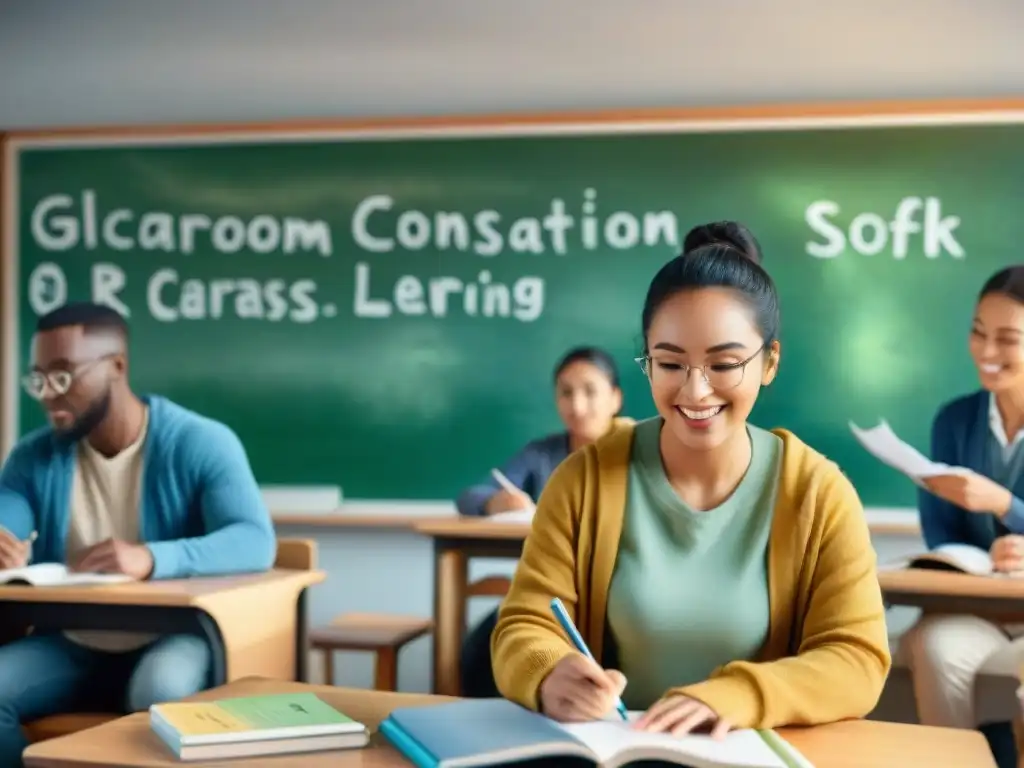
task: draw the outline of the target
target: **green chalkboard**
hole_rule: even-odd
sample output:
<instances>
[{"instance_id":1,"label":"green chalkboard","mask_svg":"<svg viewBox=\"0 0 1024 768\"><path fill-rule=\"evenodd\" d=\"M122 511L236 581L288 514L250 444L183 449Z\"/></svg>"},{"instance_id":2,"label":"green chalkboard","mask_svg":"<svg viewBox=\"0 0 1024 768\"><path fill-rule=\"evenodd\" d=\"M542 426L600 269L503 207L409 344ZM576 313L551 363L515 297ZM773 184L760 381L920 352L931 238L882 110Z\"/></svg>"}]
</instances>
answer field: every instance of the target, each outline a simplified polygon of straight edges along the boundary
<instances>
[{"instance_id":1,"label":"green chalkboard","mask_svg":"<svg viewBox=\"0 0 1024 768\"><path fill-rule=\"evenodd\" d=\"M644 378L630 360L637 353L641 304L648 282L691 225L713 219L739 218L756 232L783 297L782 374L758 404L758 423L786 426L843 466L870 506L911 506L913 486L863 453L848 432L849 419L866 426L886 417L900 435L925 448L932 415L942 401L977 386L965 346L975 292L992 270L1021 258L1024 124L947 124L934 125L762 127L710 131L580 128L444 134L273 135L11 142L9 151L16 297L16 349L6 350L10 364L23 371L36 315L66 298L112 300L128 314L133 331L132 374L137 390L155 391L229 424L241 435L261 483L341 485L348 499L449 499L531 438L558 429L550 388L551 364L569 346L588 342L610 348L623 367L627 412L639 418L653 413ZM9 406L21 434L42 422L35 404L20 393Z\"/></svg>"}]
</instances>

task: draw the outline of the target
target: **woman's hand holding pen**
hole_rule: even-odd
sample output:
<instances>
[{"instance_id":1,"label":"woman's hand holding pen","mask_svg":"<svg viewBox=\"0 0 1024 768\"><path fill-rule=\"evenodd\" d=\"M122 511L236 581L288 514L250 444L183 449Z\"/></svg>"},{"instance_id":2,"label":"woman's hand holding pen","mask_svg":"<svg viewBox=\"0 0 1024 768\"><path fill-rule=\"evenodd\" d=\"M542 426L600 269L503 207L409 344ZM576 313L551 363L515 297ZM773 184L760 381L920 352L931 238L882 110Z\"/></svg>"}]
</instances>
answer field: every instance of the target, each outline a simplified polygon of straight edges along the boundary
<instances>
[{"instance_id":1,"label":"woman's hand holding pen","mask_svg":"<svg viewBox=\"0 0 1024 768\"><path fill-rule=\"evenodd\" d=\"M562 722L582 722L602 719L615 710L618 699L626 687L626 678L617 670L605 670L592 660L579 653L573 653L559 661L541 684L539 692L541 711L550 718Z\"/></svg>"},{"instance_id":2,"label":"woman's hand holding pen","mask_svg":"<svg viewBox=\"0 0 1024 768\"><path fill-rule=\"evenodd\" d=\"M532 499L525 493L517 490L513 491L504 489L500 489L488 500L485 506L485 510L486 514L491 515L514 511L527 510L534 506Z\"/></svg>"},{"instance_id":3,"label":"woman's hand holding pen","mask_svg":"<svg viewBox=\"0 0 1024 768\"><path fill-rule=\"evenodd\" d=\"M0 570L24 567L27 564L31 553L31 549L34 536L24 540L20 540L5 528L0 527Z\"/></svg>"}]
</instances>

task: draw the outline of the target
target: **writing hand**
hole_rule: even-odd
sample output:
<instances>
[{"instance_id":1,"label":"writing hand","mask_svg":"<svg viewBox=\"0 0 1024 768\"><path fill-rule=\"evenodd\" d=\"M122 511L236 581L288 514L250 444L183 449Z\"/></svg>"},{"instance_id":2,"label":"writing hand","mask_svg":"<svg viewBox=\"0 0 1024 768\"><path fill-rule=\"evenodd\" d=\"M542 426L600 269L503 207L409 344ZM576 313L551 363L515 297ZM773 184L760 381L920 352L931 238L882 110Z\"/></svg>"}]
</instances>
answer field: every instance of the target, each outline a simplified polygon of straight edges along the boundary
<instances>
[{"instance_id":1,"label":"writing hand","mask_svg":"<svg viewBox=\"0 0 1024 768\"><path fill-rule=\"evenodd\" d=\"M972 471L962 473L936 476L922 479L924 484L930 492L963 509L977 513L993 513L1001 517L1009 511L1014 496L1010 491L992 480Z\"/></svg>"},{"instance_id":2,"label":"writing hand","mask_svg":"<svg viewBox=\"0 0 1024 768\"><path fill-rule=\"evenodd\" d=\"M521 491L514 492L504 489L500 489L488 500L485 506L485 514L492 515L504 512L523 510L533 508L533 501L527 494Z\"/></svg>"},{"instance_id":3,"label":"writing hand","mask_svg":"<svg viewBox=\"0 0 1024 768\"><path fill-rule=\"evenodd\" d=\"M710 728L712 737L718 739L724 738L732 726L727 721L719 717L710 707L695 699L682 695L669 695L652 705L634 724L635 729L650 732L668 733L674 736L682 736L695 730Z\"/></svg>"},{"instance_id":4,"label":"writing hand","mask_svg":"<svg viewBox=\"0 0 1024 768\"><path fill-rule=\"evenodd\" d=\"M72 565L72 570L82 572L123 574L138 580L144 580L150 576L154 566L152 554L147 546L140 544L132 544L114 539L107 539L81 552Z\"/></svg>"},{"instance_id":5,"label":"writing hand","mask_svg":"<svg viewBox=\"0 0 1024 768\"><path fill-rule=\"evenodd\" d=\"M0 569L20 568L27 564L31 550L31 539L23 541L19 539L9 531L0 526Z\"/></svg>"},{"instance_id":6,"label":"writing hand","mask_svg":"<svg viewBox=\"0 0 1024 768\"><path fill-rule=\"evenodd\" d=\"M615 709L618 699L627 684L625 678L619 671L602 669L597 663L581 654L574 653L559 661L541 684L539 692L541 708L545 715L561 722L582 722L602 719Z\"/></svg>"},{"instance_id":7,"label":"writing hand","mask_svg":"<svg viewBox=\"0 0 1024 768\"><path fill-rule=\"evenodd\" d=\"M994 569L999 572L1010 573L1024 571L1024 536L1011 534L996 539L990 550L990 554Z\"/></svg>"}]
</instances>

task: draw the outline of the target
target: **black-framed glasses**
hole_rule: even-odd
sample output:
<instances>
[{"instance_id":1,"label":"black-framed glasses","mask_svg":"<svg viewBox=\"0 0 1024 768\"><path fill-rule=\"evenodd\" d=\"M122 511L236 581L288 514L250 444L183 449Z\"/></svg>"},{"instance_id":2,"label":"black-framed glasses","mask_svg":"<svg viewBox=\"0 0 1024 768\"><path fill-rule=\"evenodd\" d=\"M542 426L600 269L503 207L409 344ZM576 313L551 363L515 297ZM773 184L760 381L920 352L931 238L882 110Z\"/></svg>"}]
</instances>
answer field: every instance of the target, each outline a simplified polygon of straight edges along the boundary
<instances>
[{"instance_id":1,"label":"black-framed glasses","mask_svg":"<svg viewBox=\"0 0 1024 768\"><path fill-rule=\"evenodd\" d=\"M106 355L75 364L69 369L55 369L47 371L34 370L22 377L21 383L27 394L34 399L42 400L45 396L47 386L57 396L62 396L68 393L77 378L98 363L109 358L114 355Z\"/></svg>"},{"instance_id":2,"label":"black-framed glasses","mask_svg":"<svg viewBox=\"0 0 1024 768\"><path fill-rule=\"evenodd\" d=\"M681 363L674 359L657 359L647 355L635 358L641 369L648 378L653 378L653 373L656 368L658 378L662 380L670 380L678 377L680 386L689 381L690 373L695 370L700 371L706 383L715 390L724 391L737 387L742 383L747 365L763 352L767 346L767 341L745 360L733 363L711 363L700 366Z\"/></svg>"}]
</instances>

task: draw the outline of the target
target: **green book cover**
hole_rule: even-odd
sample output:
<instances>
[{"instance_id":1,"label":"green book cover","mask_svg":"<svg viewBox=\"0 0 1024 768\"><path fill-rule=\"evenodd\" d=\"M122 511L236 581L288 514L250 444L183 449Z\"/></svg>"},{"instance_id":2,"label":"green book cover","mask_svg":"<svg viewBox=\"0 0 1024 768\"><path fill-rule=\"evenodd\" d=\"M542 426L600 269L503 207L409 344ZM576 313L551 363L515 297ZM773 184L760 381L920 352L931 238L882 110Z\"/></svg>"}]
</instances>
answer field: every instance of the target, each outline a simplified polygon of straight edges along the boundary
<instances>
[{"instance_id":1,"label":"green book cover","mask_svg":"<svg viewBox=\"0 0 1024 768\"><path fill-rule=\"evenodd\" d=\"M154 708L161 719L174 729L183 741L196 736L235 735L249 732L258 737L261 732L300 729L307 733L311 730L321 733L329 732L340 733L362 730L363 726L340 712L312 693L294 693L225 699L211 702L173 703L158 705Z\"/></svg>"},{"instance_id":2,"label":"green book cover","mask_svg":"<svg viewBox=\"0 0 1024 768\"><path fill-rule=\"evenodd\" d=\"M772 730L758 730L759 734L763 739L781 759L787 768L814 768L810 761L788 742Z\"/></svg>"},{"instance_id":3,"label":"green book cover","mask_svg":"<svg viewBox=\"0 0 1024 768\"><path fill-rule=\"evenodd\" d=\"M252 729L287 728L310 726L354 724L353 720L332 707L313 693L297 693L260 696L222 700L218 702L222 709L248 724Z\"/></svg>"}]
</instances>

